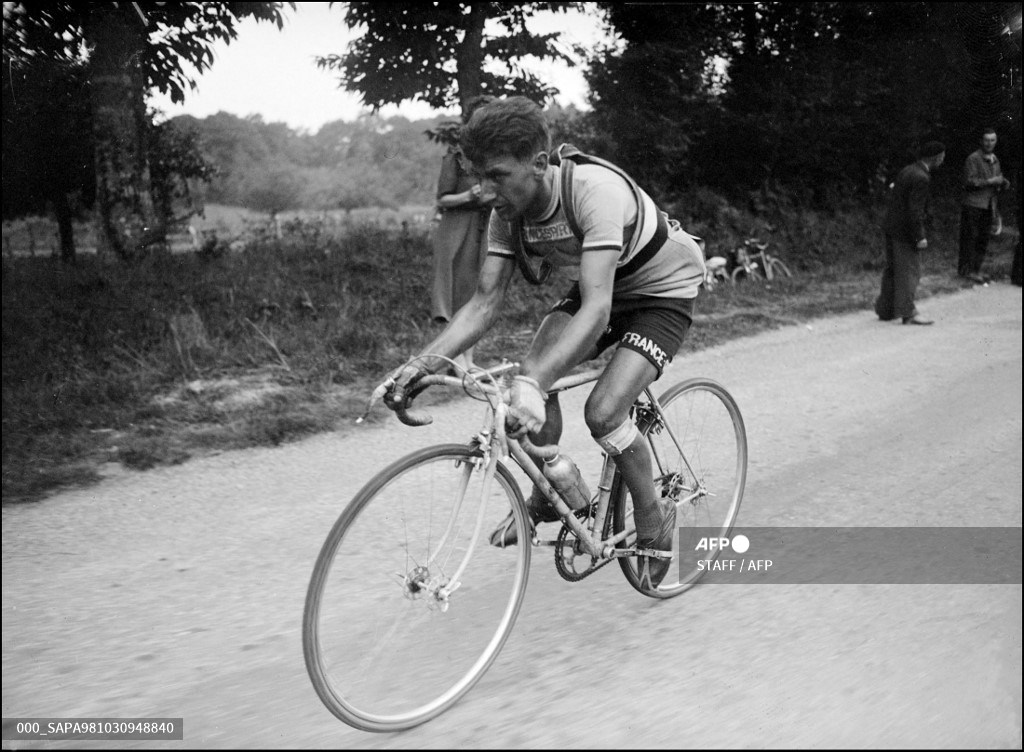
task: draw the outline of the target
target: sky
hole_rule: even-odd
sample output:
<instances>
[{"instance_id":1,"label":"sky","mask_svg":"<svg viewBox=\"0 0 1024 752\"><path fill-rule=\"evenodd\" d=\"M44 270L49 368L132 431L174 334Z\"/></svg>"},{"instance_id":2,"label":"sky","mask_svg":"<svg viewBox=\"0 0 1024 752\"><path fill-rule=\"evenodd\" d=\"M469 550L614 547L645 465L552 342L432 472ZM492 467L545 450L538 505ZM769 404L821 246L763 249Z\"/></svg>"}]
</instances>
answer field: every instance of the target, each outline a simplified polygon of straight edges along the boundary
<instances>
[{"instance_id":1,"label":"sky","mask_svg":"<svg viewBox=\"0 0 1024 752\"><path fill-rule=\"evenodd\" d=\"M280 31L275 24L245 20L237 26L237 38L229 44L216 43L213 66L196 79L197 89L187 93L183 105L173 104L168 96L153 95L149 103L169 118L184 114L201 118L223 111L242 117L258 114L267 122L284 122L294 129L315 132L326 123L337 120L353 120L370 109L362 107L357 95L340 88L336 72L318 70L314 59L316 55L343 54L348 43L358 33L349 31L343 22L344 10L338 3L298 2L294 11L286 6L284 28ZM596 19L586 13L558 14L546 13L527 23L530 30L543 33L561 31L565 44L582 43L591 46L605 38ZM586 109L586 87L581 70L558 63L539 61L529 67L546 78L563 93L555 99L561 104ZM411 119L428 118L440 113L419 102L382 108L382 116L402 115Z\"/></svg>"}]
</instances>

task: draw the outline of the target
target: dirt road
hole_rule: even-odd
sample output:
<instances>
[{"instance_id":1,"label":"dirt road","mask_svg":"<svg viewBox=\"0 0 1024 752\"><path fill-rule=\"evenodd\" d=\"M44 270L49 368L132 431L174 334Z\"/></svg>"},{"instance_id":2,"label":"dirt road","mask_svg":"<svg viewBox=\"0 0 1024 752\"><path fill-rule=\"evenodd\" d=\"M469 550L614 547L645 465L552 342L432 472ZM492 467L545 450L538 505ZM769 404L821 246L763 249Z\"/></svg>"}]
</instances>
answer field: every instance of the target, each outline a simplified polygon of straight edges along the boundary
<instances>
[{"instance_id":1,"label":"dirt road","mask_svg":"<svg viewBox=\"0 0 1024 752\"><path fill-rule=\"evenodd\" d=\"M559 579L547 554L535 554L525 606L507 647L487 675L454 709L425 726L397 735L368 735L341 724L321 706L304 671L300 630L305 587L321 542L342 506L386 461L426 444L465 438L481 413L477 403L462 402L435 409L435 425L414 431L389 423L279 448L227 453L176 467L112 477L95 487L3 509L3 717L183 717L186 741L163 745L176 748L771 747L1021 747L1021 585L817 585L703 586L668 602L653 602L632 591L614 566L577 585ZM1021 290L999 284L927 301L921 307L938 322L929 328L882 324L866 312L775 331L681 359L668 370L665 382L696 374L713 377L731 389L745 414L750 450L749 480L739 522L744 525L815 526L1021 526ZM566 449L591 474L599 459L579 419L583 393L568 398ZM55 745L4 742L15 749Z\"/></svg>"}]
</instances>

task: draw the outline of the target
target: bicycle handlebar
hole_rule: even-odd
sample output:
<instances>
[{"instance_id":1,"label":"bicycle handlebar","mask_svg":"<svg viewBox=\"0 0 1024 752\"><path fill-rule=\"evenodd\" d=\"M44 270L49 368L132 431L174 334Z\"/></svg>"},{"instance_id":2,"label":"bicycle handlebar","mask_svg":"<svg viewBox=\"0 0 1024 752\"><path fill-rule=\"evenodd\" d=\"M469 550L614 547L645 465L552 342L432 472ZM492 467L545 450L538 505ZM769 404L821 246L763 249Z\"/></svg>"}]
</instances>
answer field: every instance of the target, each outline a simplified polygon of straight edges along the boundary
<instances>
[{"instance_id":1,"label":"bicycle handlebar","mask_svg":"<svg viewBox=\"0 0 1024 752\"><path fill-rule=\"evenodd\" d=\"M395 406L394 410L398 419L404 424L413 427L417 427L431 424L433 420L432 416L421 411L409 411L414 394ZM461 381L454 378L436 374L432 374L423 377L416 384L416 392L429 386L448 383L448 378L453 382L461 383Z\"/></svg>"},{"instance_id":2,"label":"bicycle handlebar","mask_svg":"<svg viewBox=\"0 0 1024 752\"><path fill-rule=\"evenodd\" d=\"M411 409L411 403L419 393L429 386L439 385L454 386L465 388L468 383L486 393L497 394L504 400L505 398L497 384L495 377L519 365L515 363L504 363L491 369L477 373L469 373L460 378L441 374L427 374L417 381L410 395L392 408L400 422L412 428L431 424L434 420L428 413ZM560 378L549 388L548 393L559 392L597 380L603 371L603 367ZM527 453L540 459L551 460L558 454L558 445L535 445L525 435L518 439ZM373 391L365 415L356 420L361 423L369 413L375 403L381 400L394 385L394 380L389 377Z\"/></svg>"}]
</instances>

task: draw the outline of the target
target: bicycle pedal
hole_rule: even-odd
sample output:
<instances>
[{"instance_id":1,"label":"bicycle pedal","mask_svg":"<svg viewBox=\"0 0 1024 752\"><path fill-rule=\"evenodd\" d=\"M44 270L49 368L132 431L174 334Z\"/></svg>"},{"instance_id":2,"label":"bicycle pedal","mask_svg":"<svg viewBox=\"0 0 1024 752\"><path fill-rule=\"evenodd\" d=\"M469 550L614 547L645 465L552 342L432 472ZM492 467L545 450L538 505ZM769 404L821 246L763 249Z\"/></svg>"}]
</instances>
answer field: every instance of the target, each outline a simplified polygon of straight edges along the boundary
<instances>
[{"instance_id":1,"label":"bicycle pedal","mask_svg":"<svg viewBox=\"0 0 1024 752\"><path fill-rule=\"evenodd\" d=\"M670 559L674 557L672 551L666 551L654 549L633 549L633 555L659 559Z\"/></svg>"}]
</instances>

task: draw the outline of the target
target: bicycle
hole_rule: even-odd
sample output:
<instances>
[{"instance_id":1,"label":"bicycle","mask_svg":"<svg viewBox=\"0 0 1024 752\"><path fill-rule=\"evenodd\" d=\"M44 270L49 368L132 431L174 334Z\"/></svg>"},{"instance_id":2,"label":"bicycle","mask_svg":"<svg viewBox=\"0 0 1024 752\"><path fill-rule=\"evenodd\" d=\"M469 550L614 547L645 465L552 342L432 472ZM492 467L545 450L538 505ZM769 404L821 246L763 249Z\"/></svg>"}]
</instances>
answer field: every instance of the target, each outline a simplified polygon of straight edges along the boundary
<instances>
[{"instance_id":1,"label":"bicycle","mask_svg":"<svg viewBox=\"0 0 1024 752\"><path fill-rule=\"evenodd\" d=\"M779 258L768 253L767 249L769 244L756 238L749 238L743 241L743 245L735 250L736 265L731 274L732 283L736 283L740 277L757 280L763 277L769 281L773 280L776 275L788 277L792 277L790 270Z\"/></svg>"},{"instance_id":2,"label":"bicycle","mask_svg":"<svg viewBox=\"0 0 1024 752\"><path fill-rule=\"evenodd\" d=\"M382 470L361 489L336 520L316 561L306 597L303 624L304 658L313 686L326 707L342 721L365 731L386 732L407 729L432 719L454 705L486 672L507 640L521 607L533 547L554 546L556 570L567 581L580 581L615 560L631 586L646 596L663 599L677 596L696 584L719 549L696 550L697 559L682 566L681 541L673 541L673 552L636 549L630 495L611 458L604 454L598 490L586 507L573 512L529 457L552 459L558 447L534 447L527 439L515 440L505 433L507 406L503 381L517 365L509 363L457 377L437 374L424 377L416 388L438 385L457 387L488 404L483 425L468 443L441 444L415 451ZM636 400L631 414L651 447L656 489L677 501L677 525L727 537L742 501L747 465L746 433L738 406L723 386L709 379L693 378L673 385L657 398L649 388ZM562 519L556 539L543 541L531 524L515 468L540 487ZM645 589L638 576L637 555L679 559L656 591ZM485 536L505 518L510 507L519 545L501 548L489 544ZM597 380L600 369L559 379L549 392L560 392ZM432 419L405 406L395 409L398 419L408 425L423 425ZM375 391L367 411L385 392L387 381Z\"/></svg>"}]
</instances>

